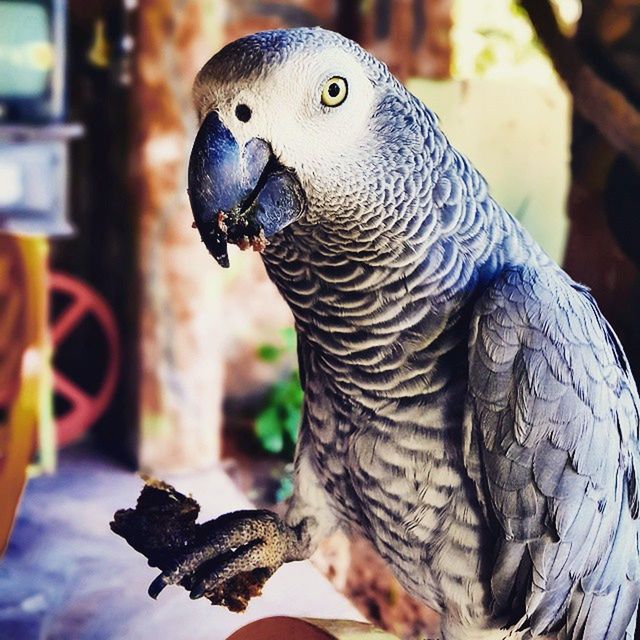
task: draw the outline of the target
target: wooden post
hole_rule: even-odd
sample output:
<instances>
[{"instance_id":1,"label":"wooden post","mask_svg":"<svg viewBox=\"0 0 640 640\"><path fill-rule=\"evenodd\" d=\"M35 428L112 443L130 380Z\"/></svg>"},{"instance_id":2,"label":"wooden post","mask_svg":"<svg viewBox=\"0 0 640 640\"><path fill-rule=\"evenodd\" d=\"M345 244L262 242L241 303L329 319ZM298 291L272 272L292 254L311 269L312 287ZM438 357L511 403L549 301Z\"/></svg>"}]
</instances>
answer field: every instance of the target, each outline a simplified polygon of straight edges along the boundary
<instances>
[{"instance_id":1,"label":"wooden post","mask_svg":"<svg viewBox=\"0 0 640 640\"><path fill-rule=\"evenodd\" d=\"M191 100L191 86L197 71L217 48L216 8L220 5L212 0L140 0L137 18L137 33L132 94L132 132L131 165L133 193L139 233L138 237L141 303L140 342L140 424L137 448L139 467L153 471L187 470L211 465L219 457L223 368L220 324L224 316L221 301L221 271L207 253L194 229L187 196L186 174L189 151L196 133L197 123Z\"/></svg>"}]
</instances>

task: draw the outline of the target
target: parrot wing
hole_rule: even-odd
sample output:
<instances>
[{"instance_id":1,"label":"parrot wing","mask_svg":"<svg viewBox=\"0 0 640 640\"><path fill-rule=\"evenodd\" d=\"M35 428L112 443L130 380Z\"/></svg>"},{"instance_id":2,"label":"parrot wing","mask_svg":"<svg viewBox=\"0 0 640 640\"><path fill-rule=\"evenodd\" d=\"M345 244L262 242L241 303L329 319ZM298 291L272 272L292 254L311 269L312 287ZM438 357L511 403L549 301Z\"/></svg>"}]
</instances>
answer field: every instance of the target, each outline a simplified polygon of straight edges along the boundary
<instances>
[{"instance_id":1,"label":"parrot wing","mask_svg":"<svg viewBox=\"0 0 640 640\"><path fill-rule=\"evenodd\" d=\"M638 394L621 346L587 290L553 268L508 267L481 296L474 309L469 342L469 385L465 432L465 465L475 483L488 520L498 534L496 553L491 570L495 612L524 622L535 634L553 631L564 623L566 638L621 639L634 616L640 591L638 497L639 427Z\"/></svg>"}]
</instances>

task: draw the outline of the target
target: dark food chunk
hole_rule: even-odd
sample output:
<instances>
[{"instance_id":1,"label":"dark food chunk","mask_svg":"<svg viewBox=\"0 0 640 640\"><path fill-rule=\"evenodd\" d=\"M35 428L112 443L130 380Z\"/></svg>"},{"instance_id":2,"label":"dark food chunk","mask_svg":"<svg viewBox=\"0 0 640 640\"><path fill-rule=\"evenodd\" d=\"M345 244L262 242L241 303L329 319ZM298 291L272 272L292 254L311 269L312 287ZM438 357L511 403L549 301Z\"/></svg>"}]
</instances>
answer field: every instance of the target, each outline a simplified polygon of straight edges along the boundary
<instances>
[{"instance_id":1,"label":"dark food chunk","mask_svg":"<svg viewBox=\"0 0 640 640\"><path fill-rule=\"evenodd\" d=\"M180 557L191 547L196 547L202 543L205 532L202 524L195 523L201 507L195 500L180 493L171 486L161 481L145 478L145 484L138 499L135 509L123 509L116 512L110 526L114 532L122 537L136 550L148 559L149 565L169 572ZM236 575L203 595L213 604L221 605L235 612L243 611L252 597L260 595L263 585L273 572L269 569L261 568ZM185 575L179 584L190 592L203 567L195 566L193 572ZM151 585L150 594L156 596Z\"/></svg>"}]
</instances>

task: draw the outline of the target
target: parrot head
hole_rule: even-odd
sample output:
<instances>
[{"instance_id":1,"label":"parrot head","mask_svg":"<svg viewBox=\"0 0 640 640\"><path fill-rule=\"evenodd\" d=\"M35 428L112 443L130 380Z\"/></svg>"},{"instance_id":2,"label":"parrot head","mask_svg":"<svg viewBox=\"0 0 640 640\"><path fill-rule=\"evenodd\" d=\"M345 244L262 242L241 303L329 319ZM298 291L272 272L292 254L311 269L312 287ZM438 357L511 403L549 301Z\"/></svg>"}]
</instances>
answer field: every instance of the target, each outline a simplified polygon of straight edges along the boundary
<instances>
[{"instance_id":1,"label":"parrot head","mask_svg":"<svg viewBox=\"0 0 640 640\"><path fill-rule=\"evenodd\" d=\"M297 220L316 221L356 215L349 201L362 208L372 196L371 183L359 193L360 178L374 171L389 171L388 150L411 147L411 127L404 127L401 138L390 122L388 105L395 100L407 105L405 90L384 65L353 42L333 32L317 28L260 32L229 44L207 62L196 78L193 96L201 124L191 152L188 174L189 196L196 226L208 250L223 267L228 266L227 242L261 251L270 237Z\"/></svg>"}]
</instances>

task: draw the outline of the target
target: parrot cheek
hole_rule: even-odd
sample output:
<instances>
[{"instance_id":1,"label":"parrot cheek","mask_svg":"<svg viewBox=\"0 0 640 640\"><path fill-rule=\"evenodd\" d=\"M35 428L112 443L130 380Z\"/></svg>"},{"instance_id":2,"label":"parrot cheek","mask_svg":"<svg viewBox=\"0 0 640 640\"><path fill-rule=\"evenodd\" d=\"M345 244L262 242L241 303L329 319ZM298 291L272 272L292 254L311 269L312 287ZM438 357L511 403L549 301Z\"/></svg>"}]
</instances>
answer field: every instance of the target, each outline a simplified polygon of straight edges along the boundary
<instances>
[{"instance_id":1,"label":"parrot cheek","mask_svg":"<svg viewBox=\"0 0 640 640\"><path fill-rule=\"evenodd\" d=\"M251 247L256 251L262 251L268 243L267 238L297 219L305 212L306 197L295 172L285 167L277 161L269 144L260 138L252 138L242 148L227 127L222 123L217 112L212 112L204 120L196 137L189 162L188 185L189 198L196 226L207 249L221 266L229 267L227 243L231 242L243 249Z\"/></svg>"}]
</instances>

